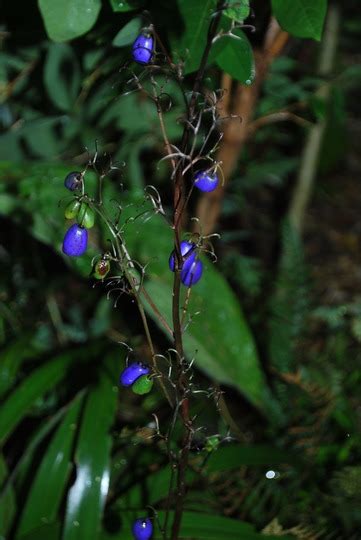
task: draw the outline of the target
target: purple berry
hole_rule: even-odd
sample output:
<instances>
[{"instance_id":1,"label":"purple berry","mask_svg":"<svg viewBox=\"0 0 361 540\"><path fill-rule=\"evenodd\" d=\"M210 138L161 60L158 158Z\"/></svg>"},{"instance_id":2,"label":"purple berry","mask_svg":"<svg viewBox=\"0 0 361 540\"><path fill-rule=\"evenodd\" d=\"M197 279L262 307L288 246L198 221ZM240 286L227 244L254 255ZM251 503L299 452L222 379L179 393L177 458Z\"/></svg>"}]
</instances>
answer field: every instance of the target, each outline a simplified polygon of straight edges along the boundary
<instances>
[{"instance_id":1,"label":"purple berry","mask_svg":"<svg viewBox=\"0 0 361 540\"><path fill-rule=\"evenodd\" d=\"M121 374L119 381L121 385L126 387L130 386L140 377L144 375L149 375L150 371L149 367L144 364L140 362L134 362L125 368Z\"/></svg>"},{"instance_id":2,"label":"purple berry","mask_svg":"<svg viewBox=\"0 0 361 540\"><path fill-rule=\"evenodd\" d=\"M70 172L66 177L64 183L65 187L71 191L75 191L81 188L82 184L82 176L80 172Z\"/></svg>"},{"instance_id":3,"label":"purple berry","mask_svg":"<svg viewBox=\"0 0 361 540\"><path fill-rule=\"evenodd\" d=\"M195 284L201 279L203 271L203 263L199 260L195 260L190 266L182 269L181 276L181 281L185 286L190 287Z\"/></svg>"},{"instance_id":4,"label":"purple berry","mask_svg":"<svg viewBox=\"0 0 361 540\"><path fill-rule=\"evenodd\" d=\"M153 56L153 48L154 40L151 35L140 34L134 42L132 48L132 53L133 59L137 62L141 64L148 64Z\"/></svg>"},{"instance_id":5,"label":"purple berry","mask_svg":"<svg viewBox=\"0 0 361 540\"><path fill-rule=\"evenodd\" d=\"M132 526L132 532L135 539L136 540L148 540L151 538L153 531L153 526L151 520L148 518L140 518L135 521Z\"/></svg>"},{"instance_id":6,"label":"purple berry","mask_svg":"<svg viewBox=\"0 0 361 540\"><path fill-rule=\"evenodd\" d=\"M183 259L182 269L189 267L194 261L196 257L196 252L195 250L196 246L193 242L183 241L180 244L180 248ZM175 255L174 251L170 254L169 263L169 267L171 271L175 272Z\"/></svg>"},{"instance_id":7,"label":"purple berry","mask_svg":"<svg viewBox=\"0 0 361 540\"><path fill-rule=\"evenodd\" d=\"M74 257L80 256L84 254L87 248L88 238L88 234L87 230L83 228L76 224L74 224L69 228L64 237L62 249L64 254Z\"/></svg>"},{"instance_id":8,"label":"purple berry","mask_svg":"<svg viewBox=\"0 0 361 540\"><path fill-rule=\"evenodd\" d=\"M219 183L219 179L216 173L210 174L205 171L199 171L194 178L194 186L204 192L210 192L214 191L217 187Z\"/></svg>"}]
</instances>

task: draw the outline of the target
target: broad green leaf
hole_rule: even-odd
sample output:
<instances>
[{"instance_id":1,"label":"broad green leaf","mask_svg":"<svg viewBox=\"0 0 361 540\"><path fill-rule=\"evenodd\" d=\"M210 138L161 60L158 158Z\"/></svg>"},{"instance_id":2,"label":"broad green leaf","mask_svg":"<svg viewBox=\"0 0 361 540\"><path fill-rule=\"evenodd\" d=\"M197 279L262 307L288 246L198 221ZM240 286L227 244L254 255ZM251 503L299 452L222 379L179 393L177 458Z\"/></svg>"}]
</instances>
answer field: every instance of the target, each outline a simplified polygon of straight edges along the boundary
<instances>
[{"instance_id":1,"label":"broad green leaf","mask_svg":"<svg viewBox=\"0 0 361 540\"><path fill-rule=\"evenodd\" d=\"M65 522L63 534L63 540L87 540L97 537L101 525L103 509L109 486L111 438L109 433L114 417L117 395L114 391L113 381L103 373L98 383L89 393L85 405L75 453L76 473L76 479L70 490L67 498ZM110 369L114 370L114 360L112 357L110 364Z\"/></svg>"},{"instance_id":2,"label":"broad green leaf","mask_svg":"<svg viewBox=\"0 0 361 540\"><path fill-rule=\"evenodd\" d=\"M110 3L112 8L114 12L127 12L133 10L134 10L140 7L144 4L144 0L110 0Z\"/></svg>"},{"instance_id":3,"label":"broad green leaf","mask_svg":"<svg viewBox=\"0 0 361 540\"><path fill-rule=\"evenodd\" d=\"M255 405L266 411L270 406L270 397L263 373L260 367L253 337L237 300L230 287L209 259L204 259L204 271L202 279L192 290L188 313L193 318L184 335L184 346L189 359L195 358L195 365L208 374L211 379L237 388ZM171 319L171 306L173 274L168 270L168 259L173 246L172 232L157 215L143 224L139 219L127 227L125 232L131 253L144 264L148 264L147 269L148 280L146 288L161 312L170 323ZM182 288L183 297L180 304L183 305L186 289ZM149 314L154 316L153 312L149 308ZM154 321L159 322L155 316Z\"/></svg>"},{"instance_id":4,"label":"broad green leaf","mask_svg":"<svg viewBox=\"0 0 361 540\"><path fill-rule=\"evenodd\" d=\"M273 540L278 537L272 536L265 536L257 533L253 525L242 521L219 516L212 514L189 512L184 512L181 525L181 536L182 540L189 540L193 539L202 540L262 540ZM287 540L286 536L281 538Z\"/></svg>"},{"instance_id":5,"label":"broad green leaf","mask_svg":"<svg viewBox=\"0 0 361 540\"><path fill-rule=\"evenodd\" d=\"M226 471L246 465L255 466L270 466L282 464L291 464L299 462L299 458L293 454L287 451L271 446L254 445L250 446L236 445L228 445L219 448L211 454L207 464L207 471L214 472Z\"/></svg>"},{"instance_id":6,"label":"broad green leaf","mask_svg":"<svg viewBox=\"0 0 361 540\"><path fill-rule=\"evenodd\" d=\"M0 425L0 443L4 443L15 427L28 412L36 400L52 388L65 376L70 362L74 359L73 355L65 353L46 363L41 367L37 369L19 385L16 389L1 406Z\"/></svg>"},{"instance_id":7,"label":"broad green leaf","mask_svg":"<svg viewBox=\"0 0 361 540\"><path fill-rule=\"evenodd\" d=\"M298 37L320 40L321 38L324 21L327 9L327 0L292 0L292 3L288 0L272 0L272 10L280 25L284 30Z\"/></svg>"},{"instance_id":8,"label":"broad green leaf","mask_svg":"<svg viewBox=\"0 0 361 540\"><path fill-rule=\"evenodd\" d=\"M210 60L215 60L219 67L233 78L245 84L251 84L255 76L255 69L253 51L251 46L245 34L240 30L235 30L232 35L226 35L219 38L212 47L210 56Z\"/></svg>"},{"instance_id":9,"label":"broad green leaf","mask_svg":"<svg viewBox=\"0 0 361 540\"><path fill-rule=\"evenodd\" d=\"M136 38L140 31L141 27L141 20L139 16L135 18L130 20L117 34L113 39L112 44L116 47L120 47L128 45L132 43Z\"/></svg>"},{"instance_id":10,"label":"broad green leaf","mask_svg":"<svg viewBox=\"0 0 361 540\"><path fill-rule=\"evenodd\" d=\"M20 537L39 527L44 523L51 523L55 521L62 498L64 489L69 478L72 466L72 452L77 423L82 401L79 397L74 401L52 439L47 449L37 472L26 500L25 506L21 516L19 527L17 531L17 537Z\"/></svg>"},{"instance_id":11,"label":"broad green leaf","mask_svg":"<svg viewBox=\"0 0 361 540\"><path fill-rule=\"evenodd\" d=\"M182 37L179 39L173 38L172 49L177 52L179 56L185 60L184 70L186 74L194 71L198 68L206 43L208 30L212 14L213 14L216 7L216 0L205 0L202 2L197 2L193 0L178 0L178 5L185 27Z\"/></svg>"},{"instance_id":12,"label":"broad green leaf","mask_svg":"<svg viewBox=\"0 0 361 540\"><path fill-rule=\"evenodd\" d=\"M73 107L80 85L80 73L78 61L72 48L69 44L63 43L50 43L49 46L44 68L44 83L50 99L58 108L64 111L68 111ZM66 71L67 77L63 76Z\"/></svg>"},{"instance_id":13,"label":"broad green leaf","mask_svg":"<svg viewBox=\"0 0 361 540\"><path fill-rule=\"evenodd\" d=\"M96 21L101 7L101 0L38 0L38 5L42 15L45 27L49 37L54 41L60 42L70 40L82 35L90 30Z\"/></svg>"},{"instance_id":14,"label":"broad green leaf","mask_svg":"<svg viewBox=\"0 0 361 540\"><path fill-rule=\"evenodd\" d=\"M0 499L0 539L6 538L13 519L15 515L16 511L16 500L14 491L12 485ZM4 458L2 454L0 454L0 486L2 486L8 475L7 465Z\"/></svg>"}]
</instances>

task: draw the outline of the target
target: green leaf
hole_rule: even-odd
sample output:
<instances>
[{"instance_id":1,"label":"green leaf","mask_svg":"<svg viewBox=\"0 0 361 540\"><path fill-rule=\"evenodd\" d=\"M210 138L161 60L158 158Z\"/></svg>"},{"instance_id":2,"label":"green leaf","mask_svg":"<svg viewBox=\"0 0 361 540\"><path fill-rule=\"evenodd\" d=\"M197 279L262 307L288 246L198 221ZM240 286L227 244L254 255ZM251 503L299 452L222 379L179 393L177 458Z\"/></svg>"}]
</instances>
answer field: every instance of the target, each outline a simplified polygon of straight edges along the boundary
<instances>
[{"instance_id":1,"label":"green leaf","mask_svg":"<svg viewBox=\"0 0 361 540\"><path fill-rule=\"evenodd\" d=\"M140 7L144 4L144 0L110 0L110 3L112 8L114 12L127 12L133 10L134 10Z\"/></svg>"},{"instance_id":2,"label":"green leaf","mask_svg":"<svg viewBox=\"0 0 361 540\"><path fill-rule=\"evenodd\" d=\"M204 271L202 279L192 290L188 311L188 315L192 315L192 321L184 335L184 345L188 358L195 358L195 365L208 374L210 378L237 388L254 404L265 411L269 410L271 399L259 361L253 337L235 295L230 287L209 259L204 259ZM147 265L147 273L149 280L146 284L147 290L166 319L170 322L173 274L168 270L168 259L173 246L172 232L157 215L143 224L138 218L125 232L130 251L136 259ZM183 286L181 304L183 305L186 290ZM149 315L154 316L150 308ZM155 322L160 323L155 316Z\"/></svg>"},{"instance_id":3,"label":"green leaf","mask_svg":"<svg viewBox=\"0 0 361 540\"><path fill-rule=\"evenodd\" d=\"M71 462L73 443L76 431L76 426L82 402L82 395L77 397L69 408L68 412L53 437L51 442L37 471L29 493L26 500L25 507L22 513L18 530L17 531L17 537L24 535L37 528L45 522L50 523L54 522L62 499L64 490L70 474L72 466Z\"/></svg>"},{"instance_id":4,"label":"green leaf","mask_svg":"<svg viewBox=\"0 0 361 540\"><path fill-rule=\"evenodd\" d=\"M100 529L103 509L109 486L111 438L109 432L112 424L116 405L117 389L110 378L103 373L98 383L89 393L85 406L75 454L76 472L76 480L69 492L67 500L63 540L88 540L96 537ZM114 371L114 358L110 358L110 368Z\"/></svg>"},{"instance_id":5,"label":"green leaf","mask_svg":"<svg viewBox=\"0 0 361 540\"><path fill-rule=\"evenodd\" d=\"M73 355L69 354L62 354L55 359L48 362L36 370L19 385L14 392L10 395L1 408L0 425L0 443L4 442L16 426L27 413L36 400L50 390L65 376L69 364L73 359Z\"/></svg>"},{"instance_id":6,"label":"green leaf","mask_svg":"<svg viewBox=\"0 0 361 540\"><path fill-rule=\"evenodd\" d=\"M232 35L226 35L219 38L212 47L210 56L210 60L215 60L219 67L233 78L245 84L251 84L255 76L255 69L253 51L251 46L245 34L240 30L235 30Z\"/></svg>"},{"instance_id":7,"label":"green leaf","mask_svg":"<svg viewBox=\"0 0 361 540\"><path fill-rule=\"evenodd\" d=\"M194 71L198 68L206 43L208 30L211 17L216 7L216 0L206 0L199 2L192 0L178 0L178 6L185 25L185 29L181 38L173 38L172 45L172 49L176 51L181 58L184 58L185 62L184 71L186 75Z\"/></svg>"},{"instance_id":8,"label":"green leaf","mask_svg":"<svg viewBox=\"0 0 361 540\"><path fill-rule=\"evenodd\" d=\"M292 3L288 0L272 0L272 10L280 25L284 30L298 37L307 38L312 38L320 41L327 9L327 0L292 0Z\"/></svg>"},{"instance_id":9,"label":"green leaf","mask_svg":"<svg viewBox=\"0 0 361 540\"><path fill-rule=\"evenodd\" d=\"M141 27L141 21L140 17L136 17L128 22L117 34L114 38L112 42L113 46L120 47L131 44L136 38L140 31Z\"/></svg>"},{"instance_id":10,"label":"green leaf","mask_svg":"<svg viewBox=\"0 0 361 540\"><path fill-rule=\"evenodd\" d=\"M291 464L299 462L299 458L291 453L275 447L271 446L254 445L250 446L236 445L227 445L219 448L212 453L207 463L207 470L210 472L219 472L231 470L245 465L258 466L272 466L282 464Z\"/></svg>"},{"instance_id":11,"label":"green leaf","mask_svg":"<svg viewBox=\"0 0 361 540\"><path fill-rule=\"evenodd\" d=\"M182 519L179 538L182 540L277 540L290 540L290 536L284 536L280 537L272 535L264 535L257 532L252 524L238 520L205 513L185 511L182 516ZM122 512L122 530L120 534L113 535L102 532L98 540L130 540L133 538L131 532L131 525L135 516L135 512ZM163 536L155 522L153 540L162 540ZM165 512L161 511L156 513L160 523L164 523ZM171 524L174 516L173 512L170 512L169 519L169 524Z\"/></svg>"},{"instance_id":12,"label":"green leaf","mask_svg":"<svg viewBox=\"0 0 361 540\"><path fill-rule=\"evenodd\" d=\"M82 35L90 30L96 21L101 7L101 0L38 0L38 5L49 37L54 41L60 42L70 40Z\"/></svg>"},{"instance_id":13,"label":"green leaf","mask_svg":"<svg viewBox=\"0 0 361 540\"><path fill-rule=\"evenodd\" d=\"M49 97L58 108L64 111L69 111L74 105L80 86L80 73L78 61L72 48L69 44L61 43L50 43L49 46L44 68L44 83L48 93ZM68 76L64 76L64 70Z\"/></svg>"},{"instance_id":14,"label":"green leaf","mask_svg":"<svg viewBox=\"0 0 361 540\"><path fill-rule=\"evenodd\" d=\"M276 538L275 536L265 536L256 532L254 526L248 523L237 520L210 514L191 512L184 512L181 525L181 536L182 540L190 540L195 538L198 540L233 540L237 539L242 540L272 540ZM281 537L285 539L286 537Z\"/></svg>"}]
</instances>

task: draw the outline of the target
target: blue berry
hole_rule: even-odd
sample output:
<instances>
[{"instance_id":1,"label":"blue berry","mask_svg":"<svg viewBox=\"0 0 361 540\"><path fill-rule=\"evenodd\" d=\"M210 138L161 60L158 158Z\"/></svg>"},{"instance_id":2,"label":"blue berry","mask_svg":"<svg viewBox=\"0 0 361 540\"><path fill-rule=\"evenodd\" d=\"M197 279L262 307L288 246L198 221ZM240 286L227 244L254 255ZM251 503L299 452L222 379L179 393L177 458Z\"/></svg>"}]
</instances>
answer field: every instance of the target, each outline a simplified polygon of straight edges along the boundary
<instances>
[{"instance_id":1,"label":"blue berry","mask_svg":"<svg viewBox=\"0 0 361 540\"><path fill-rule=\"evenodd\" d=\"M181 281L185 286L190 287L195 284L201 279L203 271L203 263L199 260L195 260L191 265L186 267L182 269L181 274Z\"/></svg>"},{"instance_id":2,"label":"blue berry","mask_svg":"<svg viewBox=\"0 0 361 540\"><path fill-rule=\"evenodd\" d=\"M205 171L199 171L194 178L194 186L204 192L210 192L214 191L217 187L219 183L219 179L216 173L210 174Z\"/></svg>"},{"instance_id":3,"label":"blue berry","mask_svg":"<svg viewBox=\"0 0 361 540\"><path fill-rule=\"evenodd\" d=\"M132 532L135 539L136 540L148 540L151 538L153 531L153 526L151 520L148 518L139 518L133 523L132 528Z\"/></svg>"},{"instance_id":4,"label":"blue berry","mask_svg":"<svg viewBox=\"0 0 361 540\"><path fill-rule=\"evenodd\" d=\"M80 172L70 172L66 177L64 183L65 187L71 191L75 191L80 189L82 185L82 176Z\"/></svg>"},{"instance_id":5,"label":"blue berry","mask_svg":"<svg viewBox=\"0 0 361 540\"><path fill-rule=\"evenodd\" d=\"M132 53L133 59L137 62L141 64L148 64L153 56L153 50L154 40L151 35L140 34L134 42L132 48Z\"/></svg>"},{"instance_id":6,"label":"blue berry","mask_svg":"<svg viewBox=\"0 0 361 540\"><path fill-rule=\"evenodd\" d=\"M69 256L75 257L80 256L84 254L87 248L88 238L88 234L87 230L83 228L76 224L74 224L69 228L64 237L62 249L63 253Z\"/></svg>"},{"instance_id":7,"label":"blue berry","mask_svg":"<svg viewBox=\"0 0 361 540\"><path fill-rule=\"evenodd\" d=\"M183 241L180 244L180 248L183 259L182 269L189 267L194 261L196 257L196 252L195 250L196 246L193 242ZM175 272L175 255L174 251L170 254L169 263L169 267L171 271Z\"/></svg>"},{"instance_id":8,"label":"blue berry","mask_svg":"<svg viewBox=\"0 0 361 540\"><path fill-rule=\"evenodd\" d=\"M119 381L121 385L126 387L130 386L139 378L144 375L149 375L150 371L149 367L144 364L140 362L134 362L125 368L121 374Z\"/></svg>"}]
</instances>

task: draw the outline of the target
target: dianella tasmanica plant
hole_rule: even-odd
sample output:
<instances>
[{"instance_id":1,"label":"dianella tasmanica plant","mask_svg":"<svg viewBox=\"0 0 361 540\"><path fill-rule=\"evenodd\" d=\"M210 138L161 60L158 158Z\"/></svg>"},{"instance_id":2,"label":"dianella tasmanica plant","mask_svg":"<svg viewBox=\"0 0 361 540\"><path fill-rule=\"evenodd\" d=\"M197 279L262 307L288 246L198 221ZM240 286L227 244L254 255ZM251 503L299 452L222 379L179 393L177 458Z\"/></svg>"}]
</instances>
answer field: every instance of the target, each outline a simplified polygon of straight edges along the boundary
<instances>
[{"instance_id":1,"label":"dianella tasmanica plant","mask_svg":"<svg viewBox=\"0 0 361 540\"><path fill-rule=\"evenodd\" d=\"M102 282L110 299L116 297L115 305L120 294L129 294L137 306L149 349L142 358L125 343L120 344L126 349L127 363L119 378L120 393L132 391L140 395L148 394L156 383L170 406L170 415L166 428L159 419L156 411L152 411L156 429L152 437L156 443L162 442L161 448L169 462L171 470L167 500L161 512L151 506L134 521L132 529L135 540L147 540L152 537L154 528L158 528L163 538L175 540L179 537L186 490L190 450L197 445L212 451L220 441L218 434L209 434L192 412L194 403L202 397L209 400L217 407L221 392L215 388L200 389L192 383L192 363L198 358L196 349L192 358L186 357L183 338L194 316L207 317L207 313L192 313L189 307L193 288L201 280L205 271L202 260L206 257L216 260L211 240L214 235L202 235L202 224L191 213L193 192L211 192L219 188L222 181L222 164L215 160L215 154L222 136L222 124L226 119L220 116L218 109L222 95L207 88L204 83L206 66L211 47L219 36L219 25L224 9L223 2L218 2L217 8L210 19L206 45L190 92L186 91L183 82L181 61L177 63L171 58L152 24L142 30L134 42L129 63L120 69L130 74L123 93L140 92L143 99L150 100L156 109L163 141L164 153L162 160L167 162L173 194L173 213L164 211L161 193L153 186L147 186L141 200L136 202L128 202L128 208L123 208L121 196L115 201L106 201L106 184L111 170L118 168L109 161L105 168L99 163L106 158L98 156L98 151L91 157L83 170L70 172L65 179L65 187L75 195L65 208L65 218L75 221L64 234L63 253L71 257L81 257L87 249L89 229L93 227L96 217L107 229L110 240L106 250L93 260L92 277ZM173 276L171 300L171 321L157 308L157 300L148 291L147 282L154 277L148 274L148 268L134 260L127 243L127 227L137 220L144 223L153 219L163 219L163 227L173 230L173 242L169 246L169 271ZM184 115L177 120L184 127L179 146L173 144L168 135L164 114L172 108L172 100L166 89L169 83L177 85L184 102ZM154 344L148 318L149 311L168 335L171 345L166 351L158 352ZM96 174L98 185L96 196L89 196L87 189L87 176L90 171ZM197 232L187 229L195 223ZM133 208L133 216L129 218L129 207ZM210 296L218 291L209 291Z\"/></svg>"}]
</instances>

